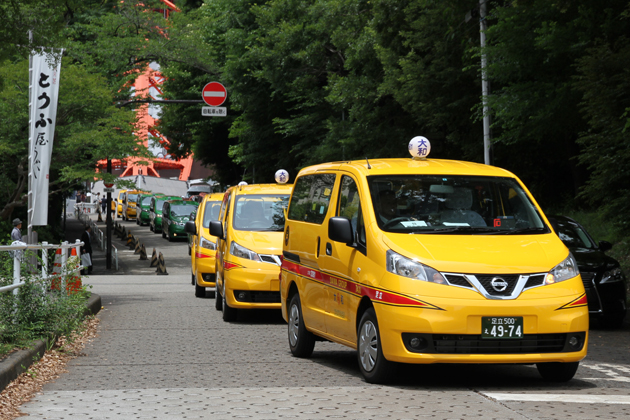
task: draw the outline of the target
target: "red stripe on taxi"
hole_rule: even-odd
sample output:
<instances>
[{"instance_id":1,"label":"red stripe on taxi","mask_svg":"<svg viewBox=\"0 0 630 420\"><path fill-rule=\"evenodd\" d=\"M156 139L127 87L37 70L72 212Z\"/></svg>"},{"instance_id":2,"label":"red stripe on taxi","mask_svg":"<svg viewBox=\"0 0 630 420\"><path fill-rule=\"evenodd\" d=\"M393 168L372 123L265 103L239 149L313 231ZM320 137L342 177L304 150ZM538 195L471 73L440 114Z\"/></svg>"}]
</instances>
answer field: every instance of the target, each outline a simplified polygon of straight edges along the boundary
<instances>
[{"instance_id":1,"label":"red stripe on taxi","mask_svg":"<svg viewBox=\"0 0 630 420\"><path fill-rule=\"evenodd\" d=\"M566 304L556 310L575 308L576 307L588 306L587 305L587 295L585 294L578 298L567 304Z\"/></svg>"},{"instance_id":2,"label":"red stripe on taxi","mask_svg":"<svg viewBox=\"0 0 630 420\"><path fill-rule=\"evenodd\" d=\"M212 258L215 256L213 255L207 255L197 252L195 252L195 257L198 258Z\"/></svg>"},{"instance_id":3,"label":"red stripe on taxi","mask_svg":"<svg viewBox=\"0 0 630 420\"><path fill-rule=\"evenodd\" d=\"M299 275L347 292L353 294L361 296L366 296L373 300L389 304L419 306L429 309L442 309L430 304L402 295L373 288L323 273L312 268L306 267L283 259L282 268Z\"/></svg>"}]
</instances>

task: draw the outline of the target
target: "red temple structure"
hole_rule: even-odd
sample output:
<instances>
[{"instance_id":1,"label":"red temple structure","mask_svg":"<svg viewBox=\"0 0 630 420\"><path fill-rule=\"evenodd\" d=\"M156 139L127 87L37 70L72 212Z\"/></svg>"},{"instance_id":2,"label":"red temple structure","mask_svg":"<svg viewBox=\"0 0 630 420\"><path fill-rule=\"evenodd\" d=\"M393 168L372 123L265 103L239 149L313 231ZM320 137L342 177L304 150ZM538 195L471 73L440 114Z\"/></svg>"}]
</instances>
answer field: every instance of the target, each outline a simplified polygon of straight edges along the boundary
<instances>
[{"instance_id":1,"label":"red temple structure","mask_svg":"<svg viewBox=\"0 0 630 420\"><path fill-rule=\"evenodd\" d=\"M159 132L159 106L145 103L140 103L135 106L138 119L138 126L135 133L154 156L151 160L138 158L116 159L111 161L115 173L119 173L119 177L141 175L145 175L159 177L163 176L174 178L178 172L178 179L186 181L190 178L193 167L193 155L183 159L171 159L168 153L169 140ZM160 99L162 93L161 86L164 80L157 63L147 65L144 72L138 76L133 85L134 96L145 98ZM167 0L160 0L165 7L153 10L162 14L167 20L171 13L180 11L174 4ZM106 171L106 160L100 160L97 165L97 171Z\"/></svg>"}]
</instances>

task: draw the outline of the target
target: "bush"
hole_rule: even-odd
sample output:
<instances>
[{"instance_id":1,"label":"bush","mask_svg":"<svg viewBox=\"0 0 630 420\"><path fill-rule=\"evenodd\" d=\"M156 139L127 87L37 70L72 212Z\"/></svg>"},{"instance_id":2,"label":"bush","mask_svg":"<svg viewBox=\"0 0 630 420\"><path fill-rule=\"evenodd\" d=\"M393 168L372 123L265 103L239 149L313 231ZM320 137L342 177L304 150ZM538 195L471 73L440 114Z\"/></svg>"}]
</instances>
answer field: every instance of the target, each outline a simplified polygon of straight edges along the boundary
<instances>
[{"instance_id":1,"label":"bush","mask_svg":"<svg viewBox=\"0 0 630 420\"><path fill-rule=\"evenodd\" d=\"M26 283L18 289L18 293L8 292L0 292L0 358L13 349L28 346L34 339L49 339L49 343L53 343L57 337L69 334L80 326L85 314L86 302L89 292L84 287L72 294L59 290L51 290L53 279L43 279L28 272L27 265L24 260L21 265L21 280ZM13 261L8 252L1 252L0 257L0 286L10 285L13 281ZM69 270L76 264L77 258L69 260L67 265ZM72 281L72 274L66 276L66 281Z\"/></svg>"}]
</instances>

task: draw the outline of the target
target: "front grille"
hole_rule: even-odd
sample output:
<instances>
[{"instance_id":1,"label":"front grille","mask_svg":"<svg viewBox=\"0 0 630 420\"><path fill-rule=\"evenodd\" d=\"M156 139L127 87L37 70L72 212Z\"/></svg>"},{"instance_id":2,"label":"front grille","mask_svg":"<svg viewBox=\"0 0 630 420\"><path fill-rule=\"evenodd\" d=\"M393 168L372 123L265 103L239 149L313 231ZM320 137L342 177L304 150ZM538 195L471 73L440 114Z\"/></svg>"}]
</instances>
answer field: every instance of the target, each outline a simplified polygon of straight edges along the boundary
<instances>
[{"instance_id":1,"label":"front grille","mask_svg":"<svg viewBox=\"0 0 630 420\"><path fill-rule=\"evenodd\" d=\"M243 291L235 290L234 295L235 299L240 302L257 303L281 303L280 292L262 291Z\"/></svg>"},{"instance_id":2,"label":"front grille","mask_svg":"<svg viewBox=\"0 0 630 420\"><path fill-rule=\"evenodd\" d=\"M536 275L530 276L524 288L526 289L528 288L542 285L544 282L545 276L546 275L542 274L540 275Z\"/></svg>"},{"instance_id":3,"label":"front grille","mask_svg":"<svg viewBox=\"0 0 630 420\"><path fill-rule=\"evenodd\" d=\"M592 288L594 287L593 280L596 274L595 272L580 272L581 277L585 288Z\"/></svg>"},{"instance_id":4,"label":"front grille","mask_svg":"<svg viewBox=\"0 0 630 420\"><path fill-rule=\"evenodd\" d=\"M260 254L261 261L267 263L275 264L276 265L281 266L281 257L278 255L268 255Z\"/></svg>"},{"instance_id":5,"label":"front grille","mask_svg":"<svg viewBox=\"0 0 630 420\"><path fill-rule=\"evenodd\" d=\"M448 354L514 354L537 353L551 353L563 351L566 339L566 334L525 334L523 339L483 339L478 335L433 335L433 344L435 353Z\"/></svg>"},{"instance_id":6,"label":"front grille","mask_svg":"<svg viewBox=\"0 0 630 420\"><path fill-rule=\"evenodd\" d=\"M514 290L519 278L519 275L476 275L477 279L488 294L494 296L510 296ZM490 282L495 278L500 278L506 281L508 284L507 288L503 291L500 292L494 289Z\"/></svg>"},{"instance_id":7,"label":"front grille","mask_svg":"<svg viewBox=\"0 0 630 420\"><path fill-rule=\"evenodd\" d=\"M470 288L472 289L473 287L464 276L460 275L446 274L445 276L449 284L463 287Z\"/></svg>"}]
</instances>

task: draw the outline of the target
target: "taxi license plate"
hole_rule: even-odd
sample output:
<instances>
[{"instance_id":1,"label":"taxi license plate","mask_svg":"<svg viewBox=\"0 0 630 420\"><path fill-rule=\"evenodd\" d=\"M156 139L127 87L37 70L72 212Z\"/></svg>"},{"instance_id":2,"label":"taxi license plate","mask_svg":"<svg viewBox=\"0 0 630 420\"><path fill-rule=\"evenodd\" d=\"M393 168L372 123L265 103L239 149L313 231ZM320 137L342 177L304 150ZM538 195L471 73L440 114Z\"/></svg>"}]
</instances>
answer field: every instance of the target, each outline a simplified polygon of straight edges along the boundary
<instances>
[{"instance_id":1,"label":"taxi license plate","mask_svg":"<svg viewBox=\"0 0 630 420\"><path fill-rule=\"evenodd\" d=\"M523 339L523 317L482 317L482 330L481 339Z\"/></svg>"}]
</instances>

